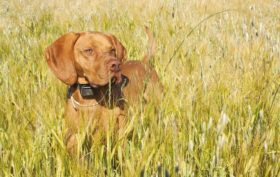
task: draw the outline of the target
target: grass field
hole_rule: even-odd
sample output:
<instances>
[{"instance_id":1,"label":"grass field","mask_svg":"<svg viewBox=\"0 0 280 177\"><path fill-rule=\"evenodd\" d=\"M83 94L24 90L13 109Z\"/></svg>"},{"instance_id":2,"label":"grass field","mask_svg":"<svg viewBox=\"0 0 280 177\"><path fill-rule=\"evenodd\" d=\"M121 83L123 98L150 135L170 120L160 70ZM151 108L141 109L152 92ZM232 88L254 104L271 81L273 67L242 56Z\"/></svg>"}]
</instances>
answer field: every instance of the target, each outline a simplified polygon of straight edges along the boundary
<instances>
[{"instance_id":1,"label":"grass field","mask_svg":"<svg viewBox=\"0 0 280 177\"><path fill-rule=\"evenodd\" d=\"M214 0L188 0L118 1L108 0L104 1L48 0L43 1L27 0L0 0L0 176L54 177L111 176L202 176L244 176L253 177L280 176L280 29L280 0L247 1L235 0L230 1ZM115 34L125 46L131 59L141 59L146 49L147 40L144 30L146 24L154 33L157 45L157 50L152 62L159 75L165 91L161 105L145 104L129 110L129 123L127 130L133 130L132 137L112 143L112 133L107 135L106 145L101 145L88 155L87 160L77 162L69 157L63 143L63 137L66 130L63 119L66 91L66 86L55 77L48 67L43 54L44 49L65 32L96 30ZM159 112L152 111L155 106Z\"/></svg>"}]
</instances>

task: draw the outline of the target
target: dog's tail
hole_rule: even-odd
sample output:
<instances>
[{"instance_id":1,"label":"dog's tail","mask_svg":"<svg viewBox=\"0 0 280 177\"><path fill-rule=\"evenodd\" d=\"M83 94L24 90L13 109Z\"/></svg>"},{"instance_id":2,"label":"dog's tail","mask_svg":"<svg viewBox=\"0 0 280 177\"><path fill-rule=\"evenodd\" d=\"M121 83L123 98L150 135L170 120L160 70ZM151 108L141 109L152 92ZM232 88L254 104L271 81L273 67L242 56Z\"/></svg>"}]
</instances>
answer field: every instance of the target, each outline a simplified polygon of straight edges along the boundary
<instances>
[{"instance_id":1,"label":"dog's tail","mask_svg":"<svg viewBox=\"0 0 280 177\"><path fill-rule=\"evenodd\" d=\"M148 39L148 46L147 51L143 58L142 62L145 64L148 64L150 59L154 56L155 52L155 48L156 48L153 34L147 26L145 26L145 31L147 35Z\"/></svg>"}]
</instances>

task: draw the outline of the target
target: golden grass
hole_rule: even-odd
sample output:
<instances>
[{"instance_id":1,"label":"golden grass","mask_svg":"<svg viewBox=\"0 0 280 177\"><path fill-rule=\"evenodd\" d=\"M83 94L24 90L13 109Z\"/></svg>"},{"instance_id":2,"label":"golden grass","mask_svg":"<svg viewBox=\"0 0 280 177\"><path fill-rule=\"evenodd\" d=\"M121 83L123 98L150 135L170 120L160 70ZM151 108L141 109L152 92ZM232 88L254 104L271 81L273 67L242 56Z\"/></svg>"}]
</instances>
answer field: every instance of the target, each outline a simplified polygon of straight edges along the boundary
<instances>
[{"instance_id":1,"label":"golden grass","mask_svg":"<svg viewBox=\"0 0 280 177\"><path fill-rule=\"evenodd\" d=\"M163 176L168 174L175 176L279 176L280 170L280 98L279 94L280 90L280 2L275 0L249 1L234 0L229 2L216 0L204 1L157 0L127 1L123 0L117 1L106 0L102 1L63 1L5 0L0 2L0 160L0 176L105 176L105 171L108 176ZM113 33L120 39L127 49L129 58L141 59L145 50L146 38L143 26L148 25L154 32L157 44L157 51L153 63L165 88L165 96L160 105L146 104L129 110L129 128L134 130L131 138L125 138L112 144L112 134L107 135L107 146L99 145L89 156L87 161L77 162L69 157L63 144L63 136L65 129L63 118L66 88L49 70L43 56L43 49L65 32L96 30ZM227 9L233 10L213 16L198 26L190 36L186 36L199 22L210 15ZM152 111L155 106L158 110L157 114ZM125 143L125 150L120 144ZM165 68L173 55L170 64ZM183 39L183 45L179 47Z\"/></svg>"}]
</instances>

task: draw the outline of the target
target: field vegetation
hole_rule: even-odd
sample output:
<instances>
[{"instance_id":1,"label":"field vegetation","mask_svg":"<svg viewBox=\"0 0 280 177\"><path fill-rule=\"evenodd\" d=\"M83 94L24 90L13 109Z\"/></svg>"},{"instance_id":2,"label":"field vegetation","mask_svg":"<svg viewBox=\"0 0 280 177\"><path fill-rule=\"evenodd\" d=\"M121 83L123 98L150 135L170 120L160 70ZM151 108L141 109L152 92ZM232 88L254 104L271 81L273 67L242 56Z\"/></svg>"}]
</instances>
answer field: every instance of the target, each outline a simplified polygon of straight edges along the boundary
<instances>
[{"instance_id":1,"label":"field vegetation","mask_svg":"<svg viewBox=\"0 0 280 177\"><path fill-rule=\"evenodd\" d=\"M115 176L184 176L188 177L207 176L211 177L220 176L261 176L280 176L280 11L280 0L247 1L235 0L230 1L218 0L151 0L132 1L122 0L115 1L111 0L97 1L83 0L46 0L42 1L28 0L0 0L0 176L54 177ZM86 154L86 160L78 161L71 158L66 151L63 139L66 129L63 119L66 94L66 86L57 79L48 67L44 57L44 49L62 34L72 31L101 31L115 34L126 47L129 59L141 59L146 50L147 40L144 30L145 24L153 31L156 41L156 53L152 63L158 73L164 88L164 97L160 105L149 103L129 108L128 115L127 133L133 131L131 138L124 135L123 139L112 141L114 135L108 132L105 146L101 144ZM84 135L79 135L81 143Z\"/></svg>"}]
</instances>

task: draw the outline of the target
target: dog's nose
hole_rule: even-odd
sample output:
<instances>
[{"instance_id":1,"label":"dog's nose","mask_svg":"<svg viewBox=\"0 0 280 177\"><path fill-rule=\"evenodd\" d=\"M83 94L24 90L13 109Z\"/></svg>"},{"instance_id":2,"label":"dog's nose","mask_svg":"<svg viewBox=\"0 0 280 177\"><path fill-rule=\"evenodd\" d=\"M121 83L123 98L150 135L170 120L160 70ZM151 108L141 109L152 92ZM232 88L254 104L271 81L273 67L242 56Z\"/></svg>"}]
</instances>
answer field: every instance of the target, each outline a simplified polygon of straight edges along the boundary
<instances>
[{"instance_id":1,"label":"dog's nose","mask_svg":"<svg viewBox=\"0 0 280 177\"><path fill-rule=\"evenodd\" d=\"M110 60L108 64L110 71L115 72L121 71L120 70L120 61L116 60Z\"/></svg>"}]
</instances>

